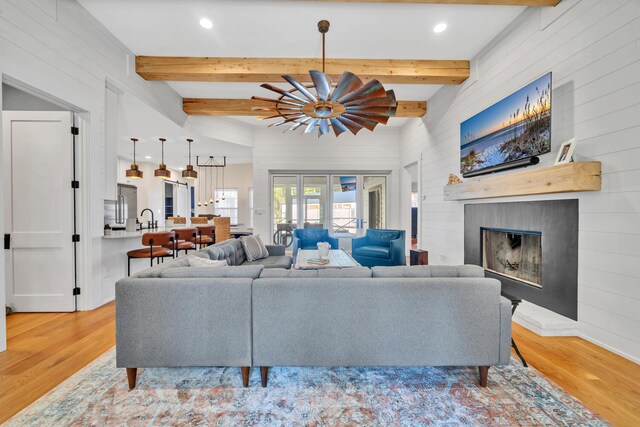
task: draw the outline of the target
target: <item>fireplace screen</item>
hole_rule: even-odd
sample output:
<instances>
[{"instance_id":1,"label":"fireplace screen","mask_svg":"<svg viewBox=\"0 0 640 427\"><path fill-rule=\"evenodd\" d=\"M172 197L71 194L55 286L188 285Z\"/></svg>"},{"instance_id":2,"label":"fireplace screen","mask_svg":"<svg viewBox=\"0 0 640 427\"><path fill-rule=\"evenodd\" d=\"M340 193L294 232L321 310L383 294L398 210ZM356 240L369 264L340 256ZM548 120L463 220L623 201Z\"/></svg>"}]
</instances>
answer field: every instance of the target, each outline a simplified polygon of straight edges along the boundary
<instances>
[{"instance_id":1,"label":"fireplace screen","mask_svg":"<svg viewBox=\"0 0 640 427\"><path fill-rule=\"evenodd\" d=\"M488 271L520 281L538 287L542 287L541 278L542 250L541 240L542 234L538 232L492 229L482 228L482 249L483 267Z\"/></svg>"}]
</instances>

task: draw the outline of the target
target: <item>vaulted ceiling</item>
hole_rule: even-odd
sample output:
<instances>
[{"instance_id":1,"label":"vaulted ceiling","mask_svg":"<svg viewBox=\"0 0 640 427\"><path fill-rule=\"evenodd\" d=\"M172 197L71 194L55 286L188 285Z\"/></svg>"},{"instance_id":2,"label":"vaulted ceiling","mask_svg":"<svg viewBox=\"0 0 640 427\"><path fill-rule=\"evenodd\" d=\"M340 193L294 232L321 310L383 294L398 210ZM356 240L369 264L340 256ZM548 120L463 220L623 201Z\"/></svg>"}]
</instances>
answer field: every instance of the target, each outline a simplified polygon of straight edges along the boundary
<instances>
[{"instance_id":1,"label":"vaulted ceiling","mask_svg":"<svg viewBox=\"0 0 640 427\"><path fill-rule=\"evenodd\" d=\"M321 38L316 25L319 20L326 19L332 23L327 38L327 58L412 60L470 60L524 10L524 6L432 4L432 0L413 0L366 2L356 1L248 0L180 0L78 0L82 5L133 52L139 56L270 58L321 58ZM249 99L252 95L271 96L255 82L229 82L177 81L167 80L168 84L185 98ZM440 84L409 84L385 83L385 88L394 90L399 101L426 101L440 88ZM555 0L448 0L453 3L551 4ZM263 126L255 117L233 117L248 123ZM438 23L447 23L447 29L439 34L432 31ZM198 22L203 18L209 19L213 25L211 29L205 29ZM390 125L402 125L407 119L393 118ZM421 105L409 103L407 107L412 111Z\"/></svg>"}]
</instances>

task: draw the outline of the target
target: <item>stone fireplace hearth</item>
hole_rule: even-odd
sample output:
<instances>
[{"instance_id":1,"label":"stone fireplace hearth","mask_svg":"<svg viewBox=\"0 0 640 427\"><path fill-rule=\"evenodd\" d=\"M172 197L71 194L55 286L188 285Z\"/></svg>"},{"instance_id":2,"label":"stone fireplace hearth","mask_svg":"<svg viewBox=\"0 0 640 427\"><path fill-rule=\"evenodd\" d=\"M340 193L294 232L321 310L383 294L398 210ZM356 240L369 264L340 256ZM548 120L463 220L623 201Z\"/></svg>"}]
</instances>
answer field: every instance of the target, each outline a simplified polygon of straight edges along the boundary
<instances>
[{"instance_id":1,"label":"stone fireplace hearth","mask_svg":"<svg viewBox=\"0 0 640 427\"><path fill-rule=\"evenodd\" d=\"M484 266L486 276L501 280L503 291L540 307L540 312L551 311L572 320L577 320L578 233L578 199L531 202L517 202L474 204L465 204L465 263Z\"/></svg>"}]
</instances>

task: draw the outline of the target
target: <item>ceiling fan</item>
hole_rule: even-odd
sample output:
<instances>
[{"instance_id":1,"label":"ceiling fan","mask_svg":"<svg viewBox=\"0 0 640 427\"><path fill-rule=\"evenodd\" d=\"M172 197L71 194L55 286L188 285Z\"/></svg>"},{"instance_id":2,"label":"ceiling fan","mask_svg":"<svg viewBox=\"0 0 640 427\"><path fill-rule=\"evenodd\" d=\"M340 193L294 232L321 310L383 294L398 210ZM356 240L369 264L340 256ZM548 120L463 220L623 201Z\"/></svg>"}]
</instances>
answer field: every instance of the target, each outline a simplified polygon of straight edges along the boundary
<instances>
[{"instance_id":1,"label":"ceiling fan","mask_svg":"<svg viewBox=\"0 0 640 427\"><path fill-rule=\"evenodd\" d=\"M304 133L311 133L318 127L318 138L332 130L336 136L346 131L356 134L363 128L373 131L378 124L386 125L390 117L396 115L397 103L393 90L385 90L380 81L374 80L365 83L353 73L345 71L335 85L325 71L325 35L329 29L329 21L321 20L318 24L318 29L322 36L322 71L313 70L309 71L313 84L305 85L288 75L281 76L294 88L287 90L265 83L260 86L281 95L275 99L253 96L252 99L274 103L273 107L253 107L253 110L265 112L258 120L281 119L268 127L290 125L289 130L294 130L306 125Z\"/></svg>"}]
</instances>

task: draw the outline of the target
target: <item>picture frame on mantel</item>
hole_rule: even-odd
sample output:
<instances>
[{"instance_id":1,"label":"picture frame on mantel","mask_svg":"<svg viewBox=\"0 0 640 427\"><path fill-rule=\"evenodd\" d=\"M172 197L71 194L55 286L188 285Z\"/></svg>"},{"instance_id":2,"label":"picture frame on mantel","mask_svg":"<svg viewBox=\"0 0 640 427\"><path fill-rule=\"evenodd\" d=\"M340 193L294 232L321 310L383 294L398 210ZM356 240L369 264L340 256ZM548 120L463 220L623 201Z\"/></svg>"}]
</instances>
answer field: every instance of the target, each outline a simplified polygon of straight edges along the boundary
<instances>
[{"instance_id":1,"label":"picture frame on mantel","mask_svg":"<svg viewBox=\"0 0 640 427\"><path fill-rule=\"evenodd\" d=\"M577 143L577 138L573 138L562 143L559 150L556 158L555 165L567 163L573 161L572 157L575 150Z\"/></svg>"}]
</instances>

